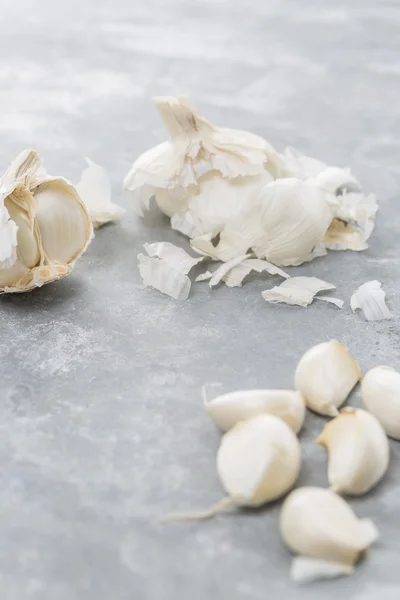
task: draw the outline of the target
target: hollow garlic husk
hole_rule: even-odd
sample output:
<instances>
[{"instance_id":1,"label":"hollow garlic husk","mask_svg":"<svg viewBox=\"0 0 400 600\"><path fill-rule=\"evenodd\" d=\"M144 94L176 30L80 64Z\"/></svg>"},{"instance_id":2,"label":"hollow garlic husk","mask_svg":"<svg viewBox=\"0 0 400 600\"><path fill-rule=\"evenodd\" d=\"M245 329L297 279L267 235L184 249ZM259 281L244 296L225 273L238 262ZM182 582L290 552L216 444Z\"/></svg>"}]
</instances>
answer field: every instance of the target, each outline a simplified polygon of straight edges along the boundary
<instances>
[{"instance_id":1,"label":"hollow garlic husk","mask_svg":"<svg viewBox=\"0 0 400 600\"><path fill-rule=\"evenodd\" d=\"M303 557L308 557L331 563L324 566L321 562L315 565L315 575L321 577L332 576L332 571L336 570L336 574L348 574L352 571L351 567L356 563L378 537L378 532L374 524L368 519L358 519L348 504L339 496L330 490L314 487L304 487L293 490L285 500L280 513L280 531L284 541L291 551ZM309 564L308 573L308 579L311 574Z\"/></svg>"},{"instance_id":2,"label":"hollow garlic husk","mask_svg":"<svg viewBox=\"0 0 400 600\"><path fill-rule=\"evenodd\" d=\"M12 293L28 291L64 277L69 274L76 260L86 249L92 235L92 227L88 213L75 188L65 178L48 176L36 152L32 150L25 150L14 161L0 180L0 191L4 199L4 205L11 219L17 227L15 261L6 268L0 268L0 293Z\"/></svg>"},{"instance_id":3,"label":"hollow garlic husk","mask_svg":"<svg viewBox=\"0 0 400 600\"><path fill-rule=\"evenodd\" d=\"M327 424L318 438L317 443L327 448L329 456L328 467L328 479L332 490L336 492L351 495L362 495L374 487L381 479L387 470L389 462L389 442L384 430L378 420L371 414L361 409L344 408L340 415Z\"/></svg>"},{"instance_id":4,"label":"hollow garlic husk","mask_svg":"<svg viewBox=\"0 0 400 600\"><path fill-rule=\"evenodd\" d=\"M239 422L223 436L217 456L217 470L222 484L228 495L208 510L196 513L184 513L165 517L162 521L187 520L198 520L212 517L218 512L229 507L257 507L272 501L284 495L294 484L299 474L301 463L301 455L299 442L295 434L283 420L269 414L262 414L253 417L246 421Z\"/></svg>"},{"instance_id":5,"label":"hollow garlic husk","mask_svg":"<svg viewBox=\"0 0 400 600\"><path fill-rule=\"evenodd\" d=\"M308 408L322 415L335 416L339 414L338 409L344 402L354 387L361 378L361 370L346 348L336 340L332 340L314 346L307 351L300 360L295 373L295 386L303 395Z\"/></svg>"},{"instance_id":6,"label":"hollow garlic husk","mask_svg":"<svg viewBox=\"0 0 400 600\"><path fill-rule=\"evenodd\" d=\"M220 429L225 432L231 429L239 422L243 421L260 414L269 414L281 418L295 433L299 432L303 424L305 416L305 404L304 399L301 393L297 391L287 390L244 390L224 394L209 401L205 398L205 407L209 415Z\"/></svg>"},{"instance_id":7,"label":"hollow garlic husk","mask_svg":"<svg viewBox=\"0 0 400 600\"><path fill-rule=\"evenodd\" d=\"M125 189L132 193L136 211L141 215L148 208L150 198L160 190L181 190L184 196L186 190L198 183L198 176L205 171L213 169L217 171L224 177L231 179L241 176L256 175L268 170L276 177L280 172L281 159L278 154L266 140L254 134L233 129L217 127L201 116L185 97L155 97L153 101L170 136L170 140L159 145L141 155L135 162L125 179ZM166 214L172 216L182 208L178 198L170 199ZM139 192L139 197L134 196Z\"/></svg>"},{"instance_id":8,"label":"hollow garlic husk","mask_svg":"<svg viewBox=\"0 0 400 600\"><path fill-rule=\"evenodd\" d=\"M361 395L365 408L376 417L381 424L387 435L397 440L400 440L400 373L388 366L378 366L367 372L361 383Z\"/></svg>"}]
</instances>

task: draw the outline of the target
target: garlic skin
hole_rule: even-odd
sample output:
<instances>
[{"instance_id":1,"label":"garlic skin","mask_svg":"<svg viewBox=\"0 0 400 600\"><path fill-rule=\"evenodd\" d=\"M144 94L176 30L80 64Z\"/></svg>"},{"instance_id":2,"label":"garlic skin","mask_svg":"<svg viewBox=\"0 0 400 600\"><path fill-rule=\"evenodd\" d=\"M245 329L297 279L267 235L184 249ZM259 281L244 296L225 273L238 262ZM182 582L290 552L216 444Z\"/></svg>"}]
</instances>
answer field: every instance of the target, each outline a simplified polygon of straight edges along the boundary
<instances>
[{"instance_id":1,"label":"garlic skin","mask_svg":"<svg viewBox=\"0 0 400 600\"><path fill-rule=\"evenodd\" d=\"M280 172L281 159L278 154L266 140L254 134L237 130L217 127L211 123L196 110L185 97L154 97L153 101L170 136L170 140L159 145L143 154L135 161L124 182L124 188L133 194L134 208L141 217L144 210L149 209L149 199L159 190L184 190L198 184L198 176L206 170L216 170L224 177L230 179L241 176L256 175L268 170L276 177ZM182 208L178 202L169 204L166 214L173 215ZM137 191L140 196L135 198Z\"/></svg>"},{"instance_id":2,"label":"garlic skin","mask_svg":"<svg viewBox=\"0 0 400 600\"><path fill-rule=\"evenodd\" d=\"M389 442L384 430L377 419L371 414L361 409L346 408L342 410L340 415L328 423L317 440L319 444L327 448L329 454L328 471L328 479L332 490L336 492L351 495L362 495L374 487L381 479L387 470L389 462Z\"/></svg>"},{"instance_id":3,"label":"garlic skin","mask_svg":"<svg viewBox=\"0 0 400 600\"><path fill-rule=\"evenodd\" d=\"M358 519L350 507L340 496L329 490L316 487L303 487L295 490L285 499L280 514L280 532L285 543L291 551L299 555L328 561L342 565L352 566L378 537L378 533L374 524L368 519Z\"/></svg>"},{"instance_id":4,"label":"garlic skin","mask_svg":"<svg viewBox=\"0 0 400 600\"><path fill-rule=\"evenodd\" d=\"M335 416L339 414L338 409L345 401L353 388L361 378L361 372L357 363L351 356L348 350L336 340L332 340L314 346L306 352L300 360L295 373L295 388L303 394L307 407L320 415Z\"/></svg>"},{"instance_id":5,"label":"garlic skin","mask_svg":"<svg viewBox=\"0 0 400 600\"><path fill-rule=\"evenodd\" d=\"M267 414L262 414L238 423L223 436L217 457L217 470L222 483L227 493L235 505L247 507L259 506L283 496L294 484L299 474L301 463L301 455L300 446L296 436L286 423L280 418Z\"/></svg>"},{"instance_id":6,"label":"garlic skin","mask_svg":"<svg viewBox=\"0 0 400 600\"><path fill-rule=\"evenodd\" d=\"M23 292L28 291L66 276L70 273L75 261L86 249L92 237L92 227L88 213L76 190L65 178L48 176L36 151L26 149L13 162L0 180L0 191L4 199L4 206L17 229L15 261L6 268L0 268L0 294Z\"/></svg>"},{"instance_id":7,"label":"garlic skin","mask_svg":"<svg viewBox=\"0 0 400 600\"><path fill-rule=\"evenodd\" d=\"M205 400L205 407L209 415L222 431L227 432L239 422L247 420L257 415L264 414L272 415L282 419L297 435L303 424L305 416L305 404L303 396L300 392L289 390L245 390L243 391L236 391L219 396L210 401Z\"/></svg>"},{"instance_id":8,"label":"garlic skin","mask_svg":"<svg viewBox=\"0 0 400 600\"><path fill-rule=\"evenodd\" d=\"M361 395L365 408L377 418L387 435L397 440L400 440L400 373L388 366L378 366L367 372L361 383Z\"/></svg>"}]
</instances>

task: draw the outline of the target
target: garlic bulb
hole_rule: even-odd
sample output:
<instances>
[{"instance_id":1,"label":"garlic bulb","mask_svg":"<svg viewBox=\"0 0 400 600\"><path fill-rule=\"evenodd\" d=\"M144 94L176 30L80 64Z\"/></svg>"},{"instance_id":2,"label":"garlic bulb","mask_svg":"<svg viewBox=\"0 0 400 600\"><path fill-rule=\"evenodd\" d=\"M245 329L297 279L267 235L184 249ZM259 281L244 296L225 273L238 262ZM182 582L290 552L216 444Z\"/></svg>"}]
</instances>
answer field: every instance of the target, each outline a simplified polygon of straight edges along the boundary
<instances>
[{"instance_id":1,"label":"garlic bulb","mask_svg":"<svg viewBox=\"0 0 400 600\"><path fill-rule=\"evenodd\" d=\"M199 175L209 170L216 170L224 177L231 179L241 176L256 175L268 169L275 177L280 171L281 158L269 143L257 135L237 130L217 127L201 116L185 97L156 97L153 101L170 136L170 140L159 145L141 155L135 162L125 179L125 188L133 194L139 191L139 200L134 198L135 209L141 216L149 205L149 199L156 193L156 201L158 190L181 190L184 196L187 189L197 184ZM160 202L160 206L170 216L180 211L183 207L178 198L166 196Z\"/></svg>"},{"instance_id":2,"label":"garlic bulb","mask_svg":"<svg viewBox=\"0 0 400 600\"><path fill-rule=\"evenodd\" d=\"M4 198L0 208L0 215L6 216L7 238L3 237L0 256L7 257L8 262L2 261L0 265L0 293L24 292L69 275L75 261L86 249L92 235L92 226L86 209L73 186L62 177L54 177L47 175L36 152L31 150L26 150L17 157L0 180L0 192ZM3 243L8 247L3 251Z\"/></svg>"},{"instance_id":3,"label":"garlic bulb","mask_svg":"<svg viewBox=\"0 0 400 600\"><path fill-rule=\"evenodd\" d=\"M299 474L301 463L301 457L300 446L296 436L287 424L280 418L267 414L260 414L245 421L239 422L223 436L217 457L217 470L221 481L228 495L205 512L172 515L165 517L162 521L187 520L198 520L212 517L221 510L231 506L256 507L272 501L284 495L294 484Z\"/></svg>"},{"instance_id":4,"label":"garlic bulb","mask_svg":"<svg viewBox=\"0 0 400 600\"><path fill-rule=\"evenodd\" d=\"M352 495L361 495L367 492L379 482L388 468L389 460L389 445L387 436L379 422L372 414L360 409L347 408L342 410L340 415L328 423L317 440L319 444L327 448L329 454L328 473L328 478L332 491Z\"/></svg>"},{"instance_id":5,"label":"garlic bulb","mask_svg":"<svg viewBox=\"0 0 400 600\"><path fill-rule=\"evenodd\" d=\"M344 402L361 377L361 372L357 363L351 356L348 350L336 340L315 345L305 353L298 364L295 375L295 387L303 394L308 408L322 415L335 416L339 414L338 409Z\"/></svg>"},{"instance_id":6,"label":"garlic bulb","mask_svg":"<svg viewBox=\"0 0 400 600\"><path fill-rule=\"evenodd\" d=\"M361 386L361 394L364 405L379 421L387 434L394 439L400 440L400 373L392 368L385 366L378 366L367 372L362 381Z\"/></svg>"},{"instance_id":7,"label":"garlic bulb","mask_svg":"<svg viewBox=\"0 0 400 600\"><path fill-rule=\"evenodd\" d=\"M295 433L299 432L303 424L305 415L305 404L304 399L300 392L289 390L248 390L228 393L217 397L210 401L205 400L205 408L210 416L221 430L225 432L229 430L239 422L247 420L252 417L257 415L266 413L281 418Z\"/></svg>"},{"instance_id":8,"label":"garlic bulb","mask_svg":"<svg viewBox=\"0 0 400 600\"><path fill-rule=\"evenodd\" d=\"M358 519L348 504L339 496L330 490L314 487L303 487L295 490L284 500L280 515L280 531L284 541L291 551L305 557L310 557L336 564L337 575L346 571L345 566L352 567L378 537L378 533L374 524L368 519ZM320 570L321 564L316 569Z\"/></svg>"}]
</instances>

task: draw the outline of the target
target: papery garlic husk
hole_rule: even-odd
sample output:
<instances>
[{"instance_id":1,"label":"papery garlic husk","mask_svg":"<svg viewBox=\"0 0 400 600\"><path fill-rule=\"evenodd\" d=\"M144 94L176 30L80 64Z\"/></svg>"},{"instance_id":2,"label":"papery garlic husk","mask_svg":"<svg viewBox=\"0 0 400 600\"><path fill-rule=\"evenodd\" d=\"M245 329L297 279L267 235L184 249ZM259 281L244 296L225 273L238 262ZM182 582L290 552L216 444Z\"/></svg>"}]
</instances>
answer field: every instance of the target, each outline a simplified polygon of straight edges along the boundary
<instances>
[{"instance_id":1,"label":"papery garlic husk","mask_svg":"<svg viewBox=\"0 0 400 600\"><path fill-rule=\"evenodd\" d=\"M170 140L159 145L141 155L134 163L124 182L125 189L132 193L139 192L139 198L134 198L135 210L141 215L148 207L149 199L159 190L182 190L184 194L188 187L198 184L198 176L206 170L214 169L224 177L232 179L239 176L256 175L268 170L276 177L280 172L281 159L278 154L266 140L254 134L232 129L217 127L201 116L185 97L156 97L153 101L170 136ZM167 209L169 216L178 212L180 207L178 202L173 204Z\"/></svg>"},{"instance_id":2,"label":"papery garlic husk","mask_svg":"<svg viewBox=\"0 0 400 600\"><path fill-rule=\"evenodd\" d=\"M0 269L0 293L25 292L61 278L69 274L77 258L85 251L92 236L92 227L88 213L75 188L65 178L48 176L36 152L32 150L25 150L17 157L0 180L0 191L4 198L4 205L8 212L10 218L18 228L15 262L7 268Z\"/></svg>"},{"instance_id":3,"label":"papery garlic husk","mask_svg":"<svg viewBox=\"0 0 400 600\"><path fill-rule=\"evenodd\" d=\"M328 479L332 490L336 492L351 495L362 495L374 487L381 479L387 470L389 462L389 443L385 432L378 420L371 414L361 409L346 408L341 410L341 414L326 425L317 440L319 444L327 448L329 456L328 467Z\"/></svg>"},{"instance_id":4,"label":"papery garlic husk","mask_svg":"<svg viewBox=\"0 0 400 600\"><path fill-rule=\"evenodd\" d=\"M324 192L314 186L296 179L282 179L264 184L255 193L250 193L244 210L236 217L232 218L220 232L220 240L217 246L208 245L209 256L224 261L246 253L250 248L258 258L263 258L278 266L296 266L326 253L322 243L326 232L333 218L332 211L326 200ZM202 243L200 247L194 239L191 246L205 252L208 248Z\"/></svg>"},{"instance_id":5,"label":"papery garlic husk","mask_svg":"<svg viewBox=\"0 0 400 600\"><path fill-rule=\"evenodd\" d=\"M84 203L89 213L94 228L99 228L106 224L119 220L125 212L123 208L111 201L111 185L109 177L106 170L86 157L87 166L82 173L80 180L76 187L77 192Z\"/></svg>"},{"instance_id":6,"label":"papery garlic husk","mask_svg":"<svg viewBox=\"0 0 400 600\"><path fill-rule=\"evenodd\" d=\"M269 414L280 418L297 434L300 430L303 424L305 416L305 402L301 393L297 391L287 390L263 390L249 390L237 391L224 394L215 398L210 401L205 400L205 407L209 415L220 429L225 432L229 430L239 422L246 420L260 414Z\"/></svg>"},{"instance_id":7,"label":"papery garlic husk","mask_svg":"<svg viewBox=\"0 0 400 600\"><path fill-rule=\"evenodd\" d=\"M373 321L388 320L394 318L385 302L386 294L382 288L382 284L378 281L374 280L375 281L369 281L361 285L351 297L350 304L352 310L354 313L358 309L362 310L367 321Z\"/></svg>"},{"instance_id":8,"label":"papery garlic husk","mask_svg":"<svg viewBox=\"0 0 400 600\"><path fill-rule=\"evenodd\" d=\"M295 373L295 387L303 394L308 408L322 415L335 416L339 414L338 409L345 401L353 388L361 378L361 372L357 363L351 356L347 348L334 339L314 346L307 351L300 360Z\"/></svg>"},{"instance_id":9,"label":"papery garlic husk","mask_svg":"<svg viewBox=\"0 0 400 600\"><path fill-rule=\"evenodd\" d=\"M228 496L205 512L172 515L163 519L164 521L183 520L198 520L212 517L218 512L229 507L257 507L272 501L284 495L294 484L299 474L301 463L301 454L299 442L295 434L283 420L269 414L262 414L238 423L223 436L217 457L217 471Z\"/></svg>"},{"instance_id":10,"label":"papery garlic husk","mask_svg":"<svg viewBox=\"0 0 400 600\"><path fill-rule=\"evenodd\" d=\"M361 558L378 536L378 532L374 524L368 519L358 519L348 504L339 496L330 490L314 487L303 487L295 490L285 499L280 514L280 531L284 541L291 551L301 556L319 559L336 564L338 570L346 571L345 566L351 567Z\"/></svg>"},{"instance_id":11,"label":"papery garlic husk","mask_svg":"<svg viewBox=\"0 0 400 600\"><path fill-rule=\"evenodd\" d=\"M336 303L341 301L333 298L319 297L315 295L323 291L330 291L335 289L334 285L314 277L299 276L288 279L278 286L264 291L262 293L263 298L270 303L285 303L291 305L296 305L306 307L313 302L314 298L322 299Z\"/></svg>"},{"instance_id":12,"label":"papery garlic husk","mask_svg":"<svg viewBox=\"0 0 400 600\"><path fill-rule=\"evenodd\" d=\"M367 372L361 383L361 395L363 403L367 410L375 416L381 424L387 435L397 440L400 440L400 373L388 366L378 366Z\"/></svg>"}]
</instances>

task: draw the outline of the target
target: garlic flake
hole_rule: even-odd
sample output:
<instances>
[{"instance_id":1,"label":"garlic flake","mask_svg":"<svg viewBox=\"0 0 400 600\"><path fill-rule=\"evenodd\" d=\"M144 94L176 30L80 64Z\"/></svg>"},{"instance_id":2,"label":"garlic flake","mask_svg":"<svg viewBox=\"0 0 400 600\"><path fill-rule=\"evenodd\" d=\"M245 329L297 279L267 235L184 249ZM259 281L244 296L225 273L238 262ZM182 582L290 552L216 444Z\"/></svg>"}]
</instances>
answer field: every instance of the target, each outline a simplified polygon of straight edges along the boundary
<instances>
[{"instance_id":1,"label":"garlic flake","mask_svg":"<svg viewBox=\"0 0 400 600\"><path fill-rule=\"evenodd\" d=\"M348 350L336 340L332 340L314 346L305 353L298 364L295 375L295 387L303 394L308 408L322 415L335 416L339 414L338 409L344 402L361 377L361 372L357 363L351 356Z\"/></svg>"},{"instance_id":2,"label":"garlic flake","mask_svg":"<svg viewBox=\"0 0 400 600\"><path fill-rule=\"evenodd\" d=\"M210 401L205 400L205 405L207 412L221 430L225 432L229 430L240 421L244 421L254 416L265 413L281 418L295 433L299 432L303 424L305 416L305 404L303 396L300 392L289 390L246 390L228 393L217 397Z\"/></svg>"},{"instance_id":3,"label":"garlic flake","mask_svg":"<svg viewBox=\"0 0 400 600\"><path fill-rule=\"evenodd\" d=\"M369 281L360 286L354 294L352 295L350 303L352 311L354 312L358 309L362 310L367 321L371 321L391 319L392 315L389 310L385 302L386 293L381 288L382 284L378 281Z\"/></svg>"},{"instance_id":4,"label":"garlic flake","mask_svg":"<svg viewBox=\"0 0 400 600\"><path fill-rule=\"evenodd\" d=\"M29 291L35 288L64 277L70 273L76 259L86 250L92 235L92 227L88 213L75 188L65 178L48 176L36 152L32 150L25 150L13 162L0 180L0 192L4 199L0 206L0 216L2 224L0 254L3 258L0 270L0 293L12 293ZM5 227L7 235L2 234ZM15 232L17 245L15 250ZM8 268L3 267L8 264Z\"/></svg>"},{"instance_id":5,"label":"garlic flake","mask_svg":"<svg viewBox=\"0 0 400 600\"><path fill-rule=\"evenodd\" d=\"M262 414L253 417L246 421L239 422L223 436L217 457L217 468L219 476L228 496L205 512L172 515L165 517L162 521L187 520L198 520L212 517L221 510L230 507L257 507L281 497L294 485L300 471L301 459L300 445L296 436L287 424L280 418L267 414Z\"/></svg>"},{"instance_id":6,"label":"garlic flake","mask_svg":"<svg viewBox=\"0 0 400 600\"><path fill-rule=\"evenodd\" d=\"M361 409L344 408L340 415L328 423L317 440L319 444L327 448L329 455L328 478L332 491L352 495L362 495L375 486L387 470L389 462L389 445L387 437L378 420L371 414Z\"/></svg>"},{"instance_id":7,"label":"garlic flake","mask_svg":"<svg viewBox=\"0 0 400 600\"><path fill-rule=\"evenodd\" d=\"M98 228L106 224L120 219L125 212L123 208L111 201L111 189L110 180L105 169L87 158L86 161L88 166L82 173L81 178L76 188L80 197L86 205L92 222L94 227Z\"/></svg>"},{"instance_id":8,"label":"garlic flake","mask_svg":"<svg viewBox=\"0 0 400 600\"><path fill-rule=\"evenodd\" d=\"M368 519L358 519L348 504L339 496L330 490L314 487L304 487L295 490L284 500L280 515L280 531L284 541L291 551L304 557L309 557L332 563L332 571L347 573L351 572L351 567L356 563L378 536L378 532L374 524ZM315 565L314 575L317 575L322 565ZM321 574L324 578L327 574L325 568ZM302 572L296 579L302 579Z\"/></svg>"},{"instance_id":9,"label":"garlic flake","mask_svg":"<svg viewBox=\"0 0 400 600\"><path fill-rule=\"evenodd\" d=\"M400 440L400 373L392 368L385 366L378 366L367 372L361 383L361 394L364 405L379 421L387 434L394 439Z\"/></svg>"},{"instance_id":10,"label":"garlic flake","mask_svg":"<svg viewBox=\"0 0 400 600\"><path fill-rule=\"evenodd\" d=\"M278 286L262 292L263 298L270 303L283 303L305 307L312 303L317 294L322 291L327 291L334 290L335 286L329 283L314 277L300 277L292 277ZM341 301L333 298L319 297L316 298L334 303L340 307Z\"/></svg>"}]
</instances>

